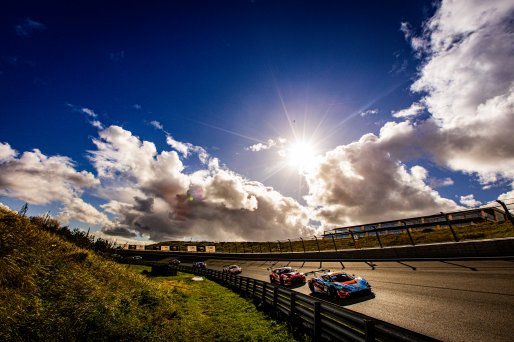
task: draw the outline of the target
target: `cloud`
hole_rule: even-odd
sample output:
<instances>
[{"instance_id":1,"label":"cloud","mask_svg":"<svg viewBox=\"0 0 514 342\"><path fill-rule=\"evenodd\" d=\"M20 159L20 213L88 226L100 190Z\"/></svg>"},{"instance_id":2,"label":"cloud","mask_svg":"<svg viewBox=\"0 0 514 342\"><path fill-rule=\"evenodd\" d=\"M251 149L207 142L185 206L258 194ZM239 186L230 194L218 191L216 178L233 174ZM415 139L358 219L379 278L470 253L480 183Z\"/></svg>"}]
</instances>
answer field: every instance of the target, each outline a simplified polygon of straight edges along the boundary
<instances>
[{"instance_id":1,"label":"cloud","mask_svg":"<svg viewBox=\"0 0 514 342\"><path fill-rule=\"evenodd\" d=\"M92 109L86 108L85 107L81 109L82 112L93 118L96 118L98 116Z\"/></svg>"},{"instance_id":2,"label":"cloud","mask_svg":"<svg viewBox=\"0 0 514 342\"><path fill-rule=\"evenodd\" d=\"M7 144L0 144L0 195L16 198L32 204L47 204L53 202L61 202L63 206L58 218L65 222L74 219L93 224L110 225L109 219L92 206L79 198L85 189L97 187L100 183L92 173L84 171L75 171L73 160L62 156L47 156L37 149L24 152L18 157L18 153Z\"/></svg>"},{"instance_id":3,"label":"cloud","mask_svg":"<svg viewBox=\"0 0 514 342\"><path fill-rule=\"evenodd\" d=\"M460 196L460 203L466 206L467 207L477 207L481 205L483 203L475 199L473 194L468 194L470 195Z\"/></svg>"},{"instance_id":4,"label":"cloud","mask_svg":"<svg viewBox=\"0 0 514 342\"><path fill-rule=\"evenodd\" d=\"M399 160L409 154L409 151L394 152L401 143L396 139L407 140L412 138L413 131L411 125L390 123L383 128L379 137L372 134L364 135L359 141L335 148L324 155L317 166L308 170L306 180L309 187L309 193L305 198L308 204L315 209L317 217L325 226L358 224L426 214L446 210L453 210L459 208L453 201L443 198L427 184L429 177L426 169L418 165L409 168Z\"/></svg>"},{"instance_id":5,"label":"cloud","mask_svg":"<svg viewBox=\"0 0 514 342\"><path fill-rule=\"evenodd\" d=\"M425 108L424 104L420 102L414 102L411 106L405 109L398 111L393 111L392 113L393 117L400 118L408 118L417 116L423 112Z\"/></svg>"},{"instance_id":6,"label":"cloud","mask_svg":"<svg viewBox=\"0 0 514 342\"><path fill-rule=\"evenodd\" d=\"M15 26L16 34L21 37L28 37L32 36L33 33L37 31L41 31L46 29L45 25L39 22L35 21L28 17Z\"/></svg>"},{"instance_id":7,"label":"cloud","mask_svg":"<svg viewBox=\"0 0 514 342\"><path fill-rule=\"evenodd\" d=\"M161 123L157 121L154 120L150 122L150 125L157 129L162 130L163 130L163 127Z\"/></svg>"},{"instance_id":8,"label":"cloud","mask_svg":"<svg viewBox=\"0 0 514 342\"><path fill-rule=\"evenodd\" d=\"M268 150L276 146L279 147L284 146L285 142L286 144L286 139L282 138L279 137L279 138L275 140L273 139L268 139L267 142L263 143L259 143L246 147L245 150L255 152L259 152L264 150Z\"/></svg>"},{"instance_id":9,"label":"cloud","mask_svg":"<svg viewBox=\"0 0 514 342\"><path fill-rule=\"evenodd\" d=\"M373 115L378 114L379 110L377 109L369 109L371 110L367 110L360 113L360 116L363 117L370 115Z\"/></svg>"},{"instance_id":10,"label":"cloud","mask_svg":"<svg viewBox=\"0 0 514 342\"><path fill-rule=\"evenodd\" d=\"M293 199L282 195L276 191L258 182L250 181L235 173L219 166L217 159L210 156L201 148L188 143L180 143L168 136L168 144L185 156L192 152L201 153L206 168L187 175L178 153L174 151L163 151L158 153L153 143L141 140L119 126L112 126L98 133L101 136L93 141L97 149L90 152L90 159L102 181L102 186L109 181L111 186L133 189L133 193L126 191L114 195L109 191L100 192L108 202L102 208L116 217L116 223L103 229L104 234L134 237L134 234L147 237L153 240L174 239L192 235L200 239L235 240L266 240L272 233L275 238L293 237L314 232L308 227L309 219L308 210Z\"/></svg>"},{"instance_id":11,"label":"cloud","mask_svg":"<svg viewBox=\"0 0 514 342\"><path fill-rule=\"evenodd\" d=\"M429 184L432 188L436 188L450 186L454 184L454 181L450 178L448 177L443 179L431 178L429 180Z\"/></svg>"},{"instance_id":12,"label":"cloud","mask_svg":"<svg viewBox=\"0 0 514 342\"><path fill-rule=\"evenodd\" d=\"M464 2L443 1L432 18L425 23L421 35L417 37L405 22L401 28L415 50L423 58L418 77L411 87L412 91L423 94L422 102L431 117L424 122L411 126L416 133L410 141L402 140L412 151L414 146L419 147L423 155L452 170L476 175L484 186L514 178L514 145L511 140L514 126L514 52L512 22L514 3L505 0ZM421 109L419 102L414 102L408 110L395 113L395 117L408 119ZM397 145L398 153L403 146Z\"/></svg>"}]
</instances>

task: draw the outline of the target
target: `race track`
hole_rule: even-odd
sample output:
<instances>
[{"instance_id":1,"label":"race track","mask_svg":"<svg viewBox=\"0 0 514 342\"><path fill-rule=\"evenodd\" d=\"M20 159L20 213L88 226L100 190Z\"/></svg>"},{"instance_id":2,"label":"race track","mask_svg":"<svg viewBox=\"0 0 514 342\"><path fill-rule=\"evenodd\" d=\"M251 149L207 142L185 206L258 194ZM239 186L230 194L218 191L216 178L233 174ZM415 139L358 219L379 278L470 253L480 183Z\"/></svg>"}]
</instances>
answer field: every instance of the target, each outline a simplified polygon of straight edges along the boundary
<instances>
[{"instance_id":1,"label":"race track","mask_svg":"<svg viewBox=\"0 0 514 342\"><path fill-rule=\"evenodd\" d=\"M345 263L345 272L365 277L373 287L375 297L367 297L349 302L340 300L335 303L350 309L444 341L514 341L514 261L472 261L438 262L382 262L371 264L360 262ZM243 262L215 260L207 260L208 268L221 270L223 265L235 263L243 267L243 276L269 281L268 270L274 263L261 261L249 261ZM288 265L305 272L320 269L320 263L291 263L279 261L276 266ZM342 264L327 262L322 264L323 269L340 270ZM311 294L306 285L294 289L302 293Z\"/></svg>"}]
</instances>

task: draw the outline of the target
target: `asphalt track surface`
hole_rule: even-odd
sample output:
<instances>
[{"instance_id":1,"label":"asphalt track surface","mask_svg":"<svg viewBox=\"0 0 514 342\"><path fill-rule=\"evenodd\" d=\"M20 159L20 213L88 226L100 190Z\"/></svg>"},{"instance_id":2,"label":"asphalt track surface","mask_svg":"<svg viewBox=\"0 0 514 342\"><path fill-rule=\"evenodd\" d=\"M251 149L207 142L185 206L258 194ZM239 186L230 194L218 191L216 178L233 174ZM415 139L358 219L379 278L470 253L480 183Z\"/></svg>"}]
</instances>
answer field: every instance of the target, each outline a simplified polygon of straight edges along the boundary
<instances>
[{"instance_id":1,"label":"asphalt track surface","mask_svg":"<svg viewBox=\"0 0 514 342\"><path fill-rule=\"evenodd\" d=\"M363 277L373 286L374 295L352 300L330 300L334 303L375 318L445 341L514 341L514 260L506 261L493 261L407 262L382 262L370 263L358 262L344 263L345 272ZM269 281L269 266L292 266L302 272L306 272L320 269L320 262L303 262L227 261L211 259L206 261L208 268L219 270L225 265L235 263L243 267L242 276ZM334 271L342 268L340 263L324 262L322 268ZM304 294L310 294L309 288L305 285L293 289Z\"/></svg>"}]
</instances>

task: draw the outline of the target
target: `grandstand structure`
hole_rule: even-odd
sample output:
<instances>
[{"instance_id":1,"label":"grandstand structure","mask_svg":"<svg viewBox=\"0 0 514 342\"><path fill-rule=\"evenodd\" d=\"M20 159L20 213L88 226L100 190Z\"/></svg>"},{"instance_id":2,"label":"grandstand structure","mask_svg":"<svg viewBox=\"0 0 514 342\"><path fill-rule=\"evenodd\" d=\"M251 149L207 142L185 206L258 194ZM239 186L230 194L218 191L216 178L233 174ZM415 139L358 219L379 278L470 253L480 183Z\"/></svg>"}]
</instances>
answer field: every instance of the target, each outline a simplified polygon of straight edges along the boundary
<instances>
[{"instance_id":1,"label":"grandstand structure","mask_svg":"<svg viewBox=\"0 0 514 342\"><path fill-rule=\"evenodd\" d=\"M436 229L458 227L487 222L503 222L507 220L507 214L503 211L495 207L481 208L450 212L410 218L398 220L393 220L341 227L325 230L323 236L325 238L344 238L351 234L356 237L366 235L371 232L376 232L380 234L387 234L400 233L402 229L410 228L413 229Z\"/></svg>"}]
</instances>

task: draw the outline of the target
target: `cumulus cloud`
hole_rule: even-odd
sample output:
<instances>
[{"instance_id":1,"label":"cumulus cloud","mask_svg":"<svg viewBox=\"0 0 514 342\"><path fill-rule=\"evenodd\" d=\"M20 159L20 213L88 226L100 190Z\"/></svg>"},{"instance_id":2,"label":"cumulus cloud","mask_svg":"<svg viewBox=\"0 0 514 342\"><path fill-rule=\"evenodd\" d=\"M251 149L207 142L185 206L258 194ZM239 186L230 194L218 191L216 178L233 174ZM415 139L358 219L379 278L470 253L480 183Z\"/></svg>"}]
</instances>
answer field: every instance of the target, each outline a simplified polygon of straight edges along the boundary
<instances>
[{"instance_id":1,"label":"cumulus cloud","mask_svg":"<svg viewBox=\"0 0 514 342\"><path fill-rule=\"evenodd\" d=\"M443 179L434 178L430 178L429 183L429 184L432 188L436 188L450 186L454 184L454 183L453 179L447 177Z\"/></svg>"},{"instance_id":2,"label":"cumulus cloud","mask_svg":"<svg viewBox=\"0 0 514 342\"><path fill-rule=\"evenodd\" d=\"M514 9L513 1L499 1L443 2L434 16L425 25L423 35L418 39L423 39L425 43L422 48L426 56L419 77L412 86L413 91L426 94L423 101L439 129L429 143L434 147L438 160L455 170L478 174L483 183L495 182L503 178L510 179L514 178L514 146L511 141L514 130L514 55L512 20Z\"/></svg>"},{"instance_id":3,"label":"cumulus cloud","mask_svg":"<svg viewBox=\"0 0 514 342\"><path fill-rule=\"evenodd\" d=\"M470 195L460 196L460 203L465 206L468 207L477 207L481 205L483 203L475 199L473 194L468 194Z\"/></svg>"},{"instance_id":4,"label":"cumulus cloud","mask_svg":"<svg viewBox=\"0 0 514 342\"><path fill-rule=\"evenodd\" d=\"M446 210L454 210L459 208L453 201L443 198L427 184L429 177L426 169L418 165L409 168L400 161L400 156L405 156L405 153L395 154L396 136L406 135L409 140L413 130L401 131L402 125L390 125L382 130L382 135L367 134L358 141L344 146L340 146L324 155L317 167L310 169L306 174L306 179L309 186L309 194L305 197L310 206L316 207L317 217L325 226L354 224L421 215ZM390 131L395 131L394 136Z\"/></svg>"},{"instance_id":5,"label":"cumulus cloud","mask_svg":"<svg viewBox=\"0 0 514 342\"><path fill-rule=\"evenodd\" d=\"M0 144L0 195L16 198L32 204L47 204L51 202L60 202L64 205L59 217L65 221L75 219L94 224L110 224L109 219L92 206L82 201L80 197L85 189L96 187L100 184L98 179L92 173L85 171L75 171L73 160L62 156L47 156L37 149L24 152L18 157L18 153L7 144Z\"/></svg>"},{"instance_id":6,"label":"cumulus cloud","mask_svg":"<svg viewBox=\"0 0 514 342\"><path fill-rule=\"evenodd\" d=\"M186 143L180 144L169 136L168 143L185 157L192 151L203 154L206 168L190 174L184 173L185 169L177 151L163 151L158 153L153 143L141 140L130 132L116 126L111 126L99 133L100 137L94 140L97 149L90 152L90 158L102 182L107 180L118 187L136 189L131 195L127 190L113 198L108 190L101 193L108 201L102 208L116 217L116 224L103 228L105 234L132 237L136 235L144 236L154 240L159 240L194 236L198 238L225 240L237 239L266 240L272 233L274 237L282 238L312 233L308 226L309 220L308 210L293 199L282 195L258 182L250 181L231 171L220 167L218 162L199 147Z\"/></svg>"},{"instance_id":7,"label":"cumulus cloud","mask_svg":"<svg viewBox=\"0 0 514 342\"><path fill-rule=\"evenodd\" d=\"M21 37L31 37L34 32L39 31L46 29L45 25L32 19L28 17L15 26L16 34Z\"/></svg>"},{"instance_id":8,"label":"cumulus cloud","mask_svg":"<svg viewBox=\"0 0 514 342\"><path fill-rule=\"evenodd\" d=\"M277 140L272 139L268 139L267 142L263 143L259 143L246 147L245 150L254 152L258 152L264 150L268 150L276 146L283 146L286 141L286 140L282 138L278 138Z\"/></svg>"},{"instance_id":9,"label":"cumulus cloud","mask_svg":"<svg viewBox=\"0 0 514 342\"><path fill-rule=\"evenodd\" d=\"M409 118L417 116L423 112L425 108L424 104L420 102L415 102L409 107L405 109L403 109L399 111L393 111L392 113L393 117L400 118Z\"/></svg>"}]
</instances>

